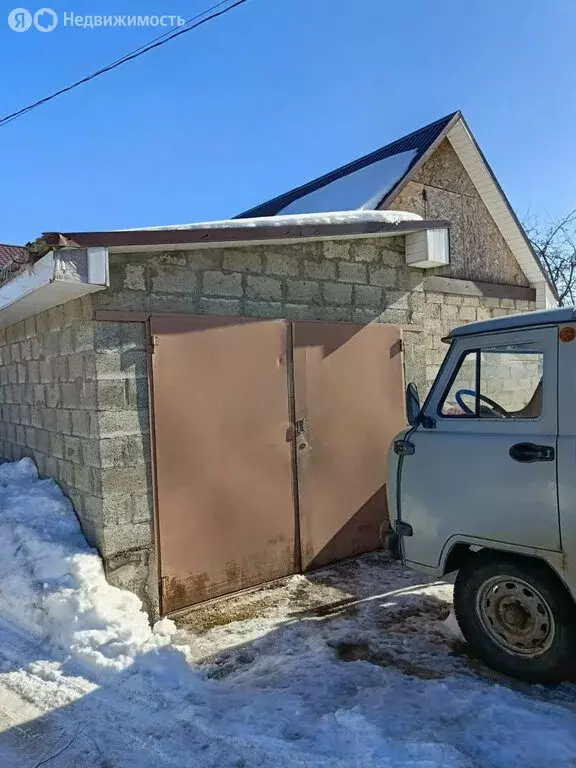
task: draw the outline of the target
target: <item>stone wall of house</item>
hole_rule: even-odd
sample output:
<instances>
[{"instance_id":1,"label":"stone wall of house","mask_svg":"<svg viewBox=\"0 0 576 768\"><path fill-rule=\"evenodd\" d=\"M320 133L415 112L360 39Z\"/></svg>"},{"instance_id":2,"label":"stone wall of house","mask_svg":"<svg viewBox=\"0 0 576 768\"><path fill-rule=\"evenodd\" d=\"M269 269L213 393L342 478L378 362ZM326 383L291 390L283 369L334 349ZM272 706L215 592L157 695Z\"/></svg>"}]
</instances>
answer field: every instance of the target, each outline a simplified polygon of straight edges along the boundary
<instances>
[{"instance_id":1,"label":"stone wall of house","mask_svg":"<svg viewBox=\"0 0 576 768\"><path fill-rule=\"evenodd\" d=\"M451 144L446 138L401 191L388 208L413 211L428 219L445 219L451 222L450 237L451 265L435 270L437 274L465 279L526 286L528 283L510 249L496 225Z\"/></svg>"}]
</instances>

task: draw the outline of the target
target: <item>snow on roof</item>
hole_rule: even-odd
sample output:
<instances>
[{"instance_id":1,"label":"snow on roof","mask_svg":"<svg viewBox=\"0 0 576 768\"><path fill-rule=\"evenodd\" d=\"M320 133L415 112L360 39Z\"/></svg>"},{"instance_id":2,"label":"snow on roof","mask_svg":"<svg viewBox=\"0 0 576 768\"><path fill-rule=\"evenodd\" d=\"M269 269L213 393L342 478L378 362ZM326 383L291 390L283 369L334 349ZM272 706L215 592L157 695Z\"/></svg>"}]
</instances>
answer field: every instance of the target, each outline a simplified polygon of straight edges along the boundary
<instances>
[{"instance_id":1,"label":"snow on roof","mask_svg":"<svg viewBox=\"0 0 576 768\"><path fill-rule=\"evenodd\" d=\"M398 211L350 210L332 212L282 215L240 219L229 219L204 222L165 226L138 228L117 231L152 231L175 230L239 228L303 226L310 225L333 225L353 223L376 223L399 224L406 221L419 221L423 220L421 216L413 212Z\"/></svg>"},{"instance_id":2,"label":"snow on roof","mask_svg":"<svg viewBox=\"0 0 576 768\"><path fill-rule=\"evenodd\" d=\"M410 149L382 159L358 169L298 198L280 210L277 215L290 214L311 213L323 210L376 209L380 202L405 174L418 154L418 149Z\"/></svg>"}]
</instances>

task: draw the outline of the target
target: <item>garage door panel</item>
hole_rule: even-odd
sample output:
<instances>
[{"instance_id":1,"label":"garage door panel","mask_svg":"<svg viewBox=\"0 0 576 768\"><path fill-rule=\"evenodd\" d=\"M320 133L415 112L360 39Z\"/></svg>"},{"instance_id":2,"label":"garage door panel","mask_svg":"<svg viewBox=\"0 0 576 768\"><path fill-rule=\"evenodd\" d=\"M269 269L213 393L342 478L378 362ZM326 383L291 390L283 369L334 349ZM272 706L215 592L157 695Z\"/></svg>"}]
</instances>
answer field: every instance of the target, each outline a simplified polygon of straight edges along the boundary
<instances>
[{"instance_id":1,"label":"garage door panel","mask_svg":"<svg viewBox=\"0 0 576 768\"><path fill-rule=\"evenodd\" d=\"M385 483L387 451L392 438L405 424L401 346L399 328L382 324L313 323L294 323L294 369L296 420L302 427L297 439L298 482L302 569L314 568L380 547L380 527L388 520Z\"/></svg>"},{"instance_id":2,"label":"garage door panel","mask_svg":"<svg viewBox=\"0 0 576 768\"><path fill-rule=\"evenodd\" d=\"M194 317L185 319L152 318L151 329L157 340L153 357L154 420L157 472L158 528L164 613L297 572L292 471L293 467L287 375L287 324L282 321L252 321L232 318Z\"/></svg>"}]
</instances>

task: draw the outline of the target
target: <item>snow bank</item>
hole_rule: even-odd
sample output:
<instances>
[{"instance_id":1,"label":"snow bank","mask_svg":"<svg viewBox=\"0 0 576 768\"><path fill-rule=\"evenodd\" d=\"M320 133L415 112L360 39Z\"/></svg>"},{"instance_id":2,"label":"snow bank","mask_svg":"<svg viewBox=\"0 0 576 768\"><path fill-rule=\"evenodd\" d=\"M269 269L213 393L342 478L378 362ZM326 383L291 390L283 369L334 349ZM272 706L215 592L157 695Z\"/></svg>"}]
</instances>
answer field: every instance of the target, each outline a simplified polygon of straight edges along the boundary
<instances>
[{"instance_id":1,"label":"snow bank","mask_svg":"<svg viewBox=\"0 0 576 768\"><path fill-rule=\"evenodd\" d=\"M162 621L152 631L140 600L132 593L115 588L106 582L101 561L96 551L88 547L70 503L53 480L39 480L37 468L29 458L18 462L0 465L0 615L21 632L69 652L70 656L97 669L120 671L132 663L137 654L167 645L175 628L172 622Z\"/></svg>"},{"instance_id":2,"label":"snow bank","mask_svg":"<svg viewBox=\"0 0 576 768\"><path fill-rule=\"evenodd\" d=\"M403 211L397 211L352 210L347 211L301 214L291 214L274 216L239 219L218 220L205 222L166 226L139 228L119 231L148 231L206 229L239 228L272 227L279 227L315 225L361 223L399 224L405 221L421 221L422 217L416 213Z\"/></svg>"}]
</instances>

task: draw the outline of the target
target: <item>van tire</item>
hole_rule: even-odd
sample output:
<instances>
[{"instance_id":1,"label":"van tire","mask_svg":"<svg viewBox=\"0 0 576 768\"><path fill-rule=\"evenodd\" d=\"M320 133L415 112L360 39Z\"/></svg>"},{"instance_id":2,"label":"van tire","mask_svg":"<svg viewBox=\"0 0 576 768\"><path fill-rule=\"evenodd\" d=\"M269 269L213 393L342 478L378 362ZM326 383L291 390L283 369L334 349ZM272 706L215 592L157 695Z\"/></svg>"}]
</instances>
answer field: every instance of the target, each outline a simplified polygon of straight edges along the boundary
<instances>
[{"instance_id":1,"label":"van tire","mask_svg":"<svg viewBox=\"0 0 576 768\"><path fill-rule=\"evenodd\" d=\"M574 673L574 649L576 645L576 606L565 588L543 563L525 558L483 550L465 563L457 574L454 591L454 610L460 628L465 638L487 664L500 672L525 681L547 684L559 683Z\"/></svg>"}]
</instances>

